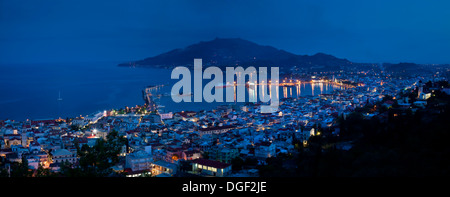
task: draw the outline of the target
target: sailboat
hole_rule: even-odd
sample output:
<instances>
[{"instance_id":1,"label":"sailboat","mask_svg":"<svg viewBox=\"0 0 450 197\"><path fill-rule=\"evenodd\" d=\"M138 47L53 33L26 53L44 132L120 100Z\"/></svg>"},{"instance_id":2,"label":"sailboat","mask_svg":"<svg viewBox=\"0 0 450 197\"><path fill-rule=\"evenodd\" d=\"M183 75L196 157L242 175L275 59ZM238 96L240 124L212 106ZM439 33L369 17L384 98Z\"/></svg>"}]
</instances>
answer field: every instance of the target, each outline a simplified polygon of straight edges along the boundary
<instances>
[{"instance_id":1,"label":"sailboat","mask_svg":"<svg viewBox=\"0 0 450 197\"><path fill-rule=\"evenodd\" d=\"M64 100L61 98L60 92L59 90L59 95L57 100L60 101Z\"/></svg>"}]
</instances>

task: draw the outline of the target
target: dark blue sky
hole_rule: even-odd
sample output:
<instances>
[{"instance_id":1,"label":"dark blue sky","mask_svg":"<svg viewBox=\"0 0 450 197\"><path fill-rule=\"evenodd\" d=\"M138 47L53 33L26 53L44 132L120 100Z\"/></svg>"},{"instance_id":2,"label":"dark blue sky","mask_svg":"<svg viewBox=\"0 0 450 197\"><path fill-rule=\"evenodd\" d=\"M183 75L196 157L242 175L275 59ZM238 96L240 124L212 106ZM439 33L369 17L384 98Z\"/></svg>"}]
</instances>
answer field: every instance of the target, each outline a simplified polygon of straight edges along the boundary
<instances>
[{"instance_id":1,"label":"dark blue sky","mask_svg":"<svg viewBox=\"0 0 450 197\"><path fill-rule=\"evenodd\" d=\"M387 62L450 63L450 1L441 0L406 0L402 1L390 0L365 1L359 0L300 0L296 1L242 0L166 0L156 1L142 0L104 1L82 0L27 0L0 0L0 63L28 63L88 61L124 61L141 59L195 43L210 40L216 37L229 38L238 37L298 54L312 54L323 52L358 62Z\"/></svg>"}]
</instances>

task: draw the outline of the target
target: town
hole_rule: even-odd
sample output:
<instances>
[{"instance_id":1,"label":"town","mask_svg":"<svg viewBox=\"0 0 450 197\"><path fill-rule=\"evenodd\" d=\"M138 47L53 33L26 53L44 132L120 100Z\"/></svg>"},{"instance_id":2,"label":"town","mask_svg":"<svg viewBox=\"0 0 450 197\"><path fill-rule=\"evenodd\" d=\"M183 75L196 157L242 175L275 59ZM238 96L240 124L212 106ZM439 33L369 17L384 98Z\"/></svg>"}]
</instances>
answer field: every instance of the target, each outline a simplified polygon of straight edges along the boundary
<instances>
[{"instance_id":1,"label":"town","mask_svg":"<svg viewBox=\"0 0 450 197\"><path fill-rule=\"evenodd\" d=\"M317 84L330 83L343 86L329 94L280 98L280 105L277 112L263 113L260 109L264 103L246 103L241 105L229 104L221 105L212 110L192 111L160 112L151 102L122 109L111 109L89 115L63 119L29 120L22 121L6 120L0 121L0 175L5 177L28 176L69 176L77 173L90 171L83 175L102 176L152 177L197 176L238 177L260 177L259 166L268 166L267 159L294 155L301 149L308 149L311 136L340 136L339 118L343 119L356 111L364 111L363 115L365 119L386 116L385 110L393 107L414 111L427 107L427 99L434 97L434 92L439 91L450 95L450 90L445 76L441 76L438 72L427 75L394 76L389 73L371 70L359 71L350 71L341 72L312 72L301 76L293 74L280 77L280 80L291 80ZM352 143L342 143L335 147L342 150L351 149Z\"/></svg>"}]
</instances>

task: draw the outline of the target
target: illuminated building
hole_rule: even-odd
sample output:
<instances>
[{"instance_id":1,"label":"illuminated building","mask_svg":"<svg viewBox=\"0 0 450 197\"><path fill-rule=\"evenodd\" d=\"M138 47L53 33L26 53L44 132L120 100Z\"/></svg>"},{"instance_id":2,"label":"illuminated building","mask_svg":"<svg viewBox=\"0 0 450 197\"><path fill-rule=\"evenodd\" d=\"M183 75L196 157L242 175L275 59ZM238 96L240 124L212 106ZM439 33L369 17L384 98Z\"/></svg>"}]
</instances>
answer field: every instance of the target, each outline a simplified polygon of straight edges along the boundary
<instances>
[{"instance_id":1,"label":"illuminated building","mask_svg":"<svg viewBox=\"0 0 450 197\"><path fill-rule=\"evenodd\" d=\"M201 174L205 175L221 177L225 176L231 173L231 169L232 165L230 164L225 163L217 161L205 159L197 159L192 161L192 170L198 174L203 175Z\"/></svg>"}]
</instances>

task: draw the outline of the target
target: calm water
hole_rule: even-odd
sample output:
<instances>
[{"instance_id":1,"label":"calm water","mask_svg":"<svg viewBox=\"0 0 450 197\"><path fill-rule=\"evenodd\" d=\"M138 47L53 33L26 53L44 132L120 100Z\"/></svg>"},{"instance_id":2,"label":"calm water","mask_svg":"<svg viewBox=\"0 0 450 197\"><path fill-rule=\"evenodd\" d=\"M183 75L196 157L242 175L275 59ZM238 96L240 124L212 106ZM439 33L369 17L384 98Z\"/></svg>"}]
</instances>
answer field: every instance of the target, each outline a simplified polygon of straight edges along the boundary
<instances>
[{"instance_id":1,"label":"calm water","mask_svg":"<svg viewBox=\"0 0 450 197\"><path fill-rule=\"evenodd\" d=\"M64 118L90 114L107 109L115 109L144 104L141 93L142 89L149 85L166 84L159 92L169 94L173 83L179 81L170 79L171 70L159 69L118 67L116 62L102 63L37 64L29 65L0 65L0 119L12 119L17 120L55 118L60 117ZM335 87L328 85L319 85L303 84L299 87L285 88L280 87L280 98L300 96L332 92ZM170 96L162 96L159 100L165 111L176 111L210 109L222 103L174 103ZM58 101L59 94L63 100Z\"/></svg>"}]
</instances>

